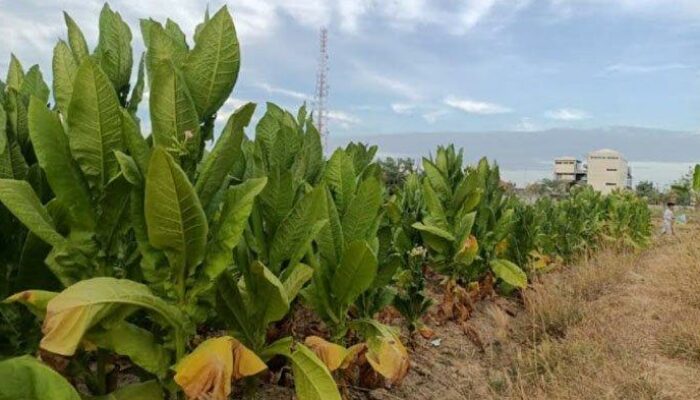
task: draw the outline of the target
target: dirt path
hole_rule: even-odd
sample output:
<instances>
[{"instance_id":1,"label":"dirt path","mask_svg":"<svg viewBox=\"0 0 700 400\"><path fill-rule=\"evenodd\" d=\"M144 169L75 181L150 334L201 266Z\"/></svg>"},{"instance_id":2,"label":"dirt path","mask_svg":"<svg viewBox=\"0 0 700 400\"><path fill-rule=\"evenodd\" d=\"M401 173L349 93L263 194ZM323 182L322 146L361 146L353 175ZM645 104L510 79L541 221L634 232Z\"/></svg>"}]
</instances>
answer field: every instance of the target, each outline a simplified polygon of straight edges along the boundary
<instances>
[{"instance_id":1,"label":"dirt path","mask_svg":"<svg viewBox=\"0 0 700 400\"><path fill-rule=\"evenodd\" d=\"M649 249L639 253L624 255L605 251L589 262L547 275L524 294L524 304L499 299L481 304L477 313L468 323L467 329L451 324L435 328L438 341L431 343L421 340L413 353L413 370L403 385L390 391L379 390L366 394L368 398L385 399L700 399L700 225L690 224L680 228L678 238L657 238Z\"/></svg>"}]
</instances>

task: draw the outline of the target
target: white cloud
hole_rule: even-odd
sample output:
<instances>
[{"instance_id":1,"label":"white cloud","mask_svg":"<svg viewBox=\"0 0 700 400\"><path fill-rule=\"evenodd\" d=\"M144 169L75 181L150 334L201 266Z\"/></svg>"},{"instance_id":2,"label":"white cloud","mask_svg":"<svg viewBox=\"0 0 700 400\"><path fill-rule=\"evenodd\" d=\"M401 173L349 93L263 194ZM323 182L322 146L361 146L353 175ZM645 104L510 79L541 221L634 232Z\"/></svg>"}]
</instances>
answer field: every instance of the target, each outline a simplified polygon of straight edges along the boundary
<instances>
[{"instance_id":1,"label":"white cloud","mask_svg":"<svg viewBox=\"0 0 700 400\"><path fill-rule=\"evenodd\" d=\"M334 123L344 129L348 129L353 125L359 124L361 122L359 118L351 114L338 110L329 110L327 114L328 119L330 123Z\"/></svg>"},{"instance_id":2,"label":"white cloud","mask_svg":"<svg viewBox=\"0 0 700 400\"><path fill-rule=\"evenodd\" d=\"M396 113L396 114L407 115L412 113L412 111L417 107L413 104L403 103L392 103L391 106L392 111Z\"/></svg>"},{"instance_id":3,"label":"white cloud","mask_svg":"<svg viewBox=\"0 0 700 400\"><path fill-rule=\"evenodd\" d=\"M560 109L547 111L545 114L545 117L556 120L565 121L577 121L589 118L589 114L582 110L570 108L562 108Z\"/></svg>"},{"instance_id":4,"label":"white cloud","mask_svg":"<svg viewBox=\"0 0 700 400\"><path fill-rule=\"evenodd\" d=\"M486 115L503 114L513 112L510 108L498 104L481 101L478 101L470 99L461 99L454 96L447 96L444 100L444 104L464 112L471 114Z\"/></svg>"},{"instance_id":5,"label":"white cloud","mask_svg":"<svg viewBox=\"0 0 700 400\"><path fill-rule=\"evenodd\" d=\"M280 94L284 96L300 100L312 100L312 96L308 94L288 89L274 86L264 82L256 85L271 94Z\"/></svg>"},{"instance_id":6,"label":"white cloud","mask_svg":"<svg viewBox=\"0 0 700 400\"><path fill-rule=\"evenodd\" d=\"M618 63L606 67L605 71L611 73L643 74L676 70L688 69L693 68L689 65L680 63L652 64L632 64Z\"/></svg>"}]
</instances>

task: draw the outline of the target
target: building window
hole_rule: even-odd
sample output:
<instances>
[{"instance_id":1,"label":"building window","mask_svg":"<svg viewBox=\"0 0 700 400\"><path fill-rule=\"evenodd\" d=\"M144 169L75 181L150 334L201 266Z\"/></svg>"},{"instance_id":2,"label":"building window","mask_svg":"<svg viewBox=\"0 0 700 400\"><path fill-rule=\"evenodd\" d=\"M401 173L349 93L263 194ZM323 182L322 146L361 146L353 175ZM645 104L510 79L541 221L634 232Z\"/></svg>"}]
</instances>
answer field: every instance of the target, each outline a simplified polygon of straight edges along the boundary
<instances>
[{"instance_id":1,"label":"building window","mask_svg":"<svg viewBox=\"0 0 700 400\"><path fill-rule=\"evenodd\" d=\"M610 172L616 172L619 170L616 168L607 168L606 170Z\"/></svg>"},{"instance_id":2,"label":"building window","mask_svg":"<svg viewBox=\"0 0 700 400\"><path fill-rule=\"evenodd\" d=\"M616 183L612 183L608 182L607 181L606 186L617 186L617 185Z\"/></svg>"}]
</instances>

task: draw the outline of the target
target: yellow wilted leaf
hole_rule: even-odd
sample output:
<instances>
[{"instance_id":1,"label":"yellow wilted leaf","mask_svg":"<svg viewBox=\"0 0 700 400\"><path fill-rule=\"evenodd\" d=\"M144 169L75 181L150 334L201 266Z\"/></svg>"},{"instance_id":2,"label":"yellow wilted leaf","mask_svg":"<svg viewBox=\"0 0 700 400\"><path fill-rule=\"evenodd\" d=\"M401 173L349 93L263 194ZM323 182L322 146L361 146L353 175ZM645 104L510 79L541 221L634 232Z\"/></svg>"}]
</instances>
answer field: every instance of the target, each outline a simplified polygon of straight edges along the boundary
<instances>
[{"instance_id":1,"label":"yellow wilted leaf","mask_svg":"<svg viewBox=\"0 0 700 400\"><path fill-rule=\"evenodd\" d=\"M34 314L40 317L44 317L48 302L55 297L59 293L39 290L26 290L13 295L4 300L3 303L11 303L18 302L24 305Z\"/></svg>"},{"instance_id":2,"label":"yellow wilted leaf","mask_svg":"<svg viewBox=\"0 0 700 400\"><path fill-rule=\"evenodd\" d=\"M469 237L465 239L460 248L458 252L454 258L456 262L468 265L472 263L478 253L479 247L478 241L474 235L470 235Z\"/></svg>"},{"instance_id":3,"label":"yellow wilted leaf","mask_svg":"<svg viewBox=\"0 0 700 400\"><path fill-rule=\"evenodd\" d=\"M345 369L352 365L363 352L366 351L367 347L366 343L359 343L350 347L342 364L340 367L341 369Z\"/></svg>"},{"instance_id":4,"label":"yellow wilted leaf","mask_svg":"<svg viewBox=\"0 0 700 400\"><path fill-rule=\"evenodd\" d=\"M206 398L212 400L226 400L231 392L231 381L256 374L266 369L266 366L258 356L244 346L237 340L228 336L209 339L200 344L194 351L182 359L175 368L176 373L174 377L175 382L179 385L190 399Z\"/></svg>"},{"instance_id":5,"label":"yellow wilted leaf","mask_svg":"<svg viewBox=\"0 0 700 400\"><path fill-rule=\"evenodd\" d=\"M317 336L310 336L305 339L305 345L311 349L321 360L331 372L335 371L342 365L349 353L349 350L337 344L329 342L322 338Z\"/></svg>"},{"instance_id":6,"label":"yellow wilted leaf","mask_svg":"<svg viewBox=\"0 0 700 400\"><path fill-rule=\"evenodd\" d=\"M400 341L394 334L389 335L384 335L373 338L368 341L368 350L366 358L374 370L385 378L388 385L394 385L400 383L407 373L410 367L410 363L408 354L405 348Z\"/></svg>"}]
</instances>

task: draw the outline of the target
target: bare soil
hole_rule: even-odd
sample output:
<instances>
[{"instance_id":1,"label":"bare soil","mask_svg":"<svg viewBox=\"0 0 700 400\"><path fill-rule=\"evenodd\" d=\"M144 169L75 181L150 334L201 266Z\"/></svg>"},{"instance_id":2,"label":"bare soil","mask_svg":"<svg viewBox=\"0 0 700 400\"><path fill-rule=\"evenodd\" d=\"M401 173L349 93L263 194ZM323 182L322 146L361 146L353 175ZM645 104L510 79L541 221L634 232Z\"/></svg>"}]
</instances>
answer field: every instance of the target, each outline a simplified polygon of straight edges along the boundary
<instances>
[{"instance_id":1,"label":"bare soil","mask_svg":"<svg viewBox=\"0 0 700 400\"><path fill-rule=\"evenodd\" d=\"M597 399L700 399L700 225L693 221L678 228L677 237L657 237L648 249L637 252L602 251L593 258L542 276L518 299L493 298L478 303L472 317L464 326L451 323L430 326L436 334L433 339L414 338L411 351L412 369L400 387L369 390L349 387L345 391L346 398L383 400L398 399ZM293 390L268 387L259 394L266 399L294 399Z\"/></svg>"}]
</instances>

